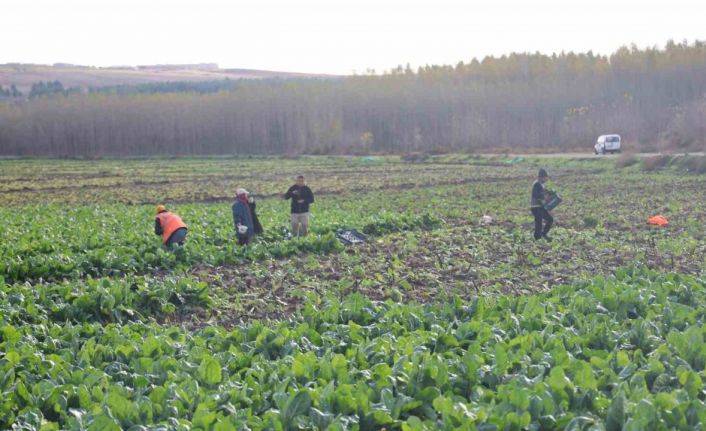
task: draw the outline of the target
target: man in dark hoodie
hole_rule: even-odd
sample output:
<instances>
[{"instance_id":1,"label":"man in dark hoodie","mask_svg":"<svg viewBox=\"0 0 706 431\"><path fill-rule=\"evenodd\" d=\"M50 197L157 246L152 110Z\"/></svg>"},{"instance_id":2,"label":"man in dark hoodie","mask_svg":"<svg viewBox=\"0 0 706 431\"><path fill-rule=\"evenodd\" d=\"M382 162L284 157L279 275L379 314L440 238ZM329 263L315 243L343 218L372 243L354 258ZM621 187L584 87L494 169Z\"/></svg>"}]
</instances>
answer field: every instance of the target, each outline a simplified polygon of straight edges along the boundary
<instances>
[{"instance_id":1,"label":"man in dark hoodie","mask_svg":"<svg viewBox=\"0 0 706 431\"><path fill-rule=\"evenodd\" d=\"M551 242L551 238L547 235L553 224L553 218L545 207L546 199L546 192L544 185L548 178L547 170L540 168L537 178L533 184L531 196L531 211L534 217L535 224L534 233L534 239L537 240L543 238Z\"/></svg>"},{"instance_id":2,"label":"man in dark hoodie","mask_svg":"<svg viewBox=\"0 0 706 431\"><path fill-rule=\"evenodd\" d=\"M292 236L306 236L308 233L309 219L309 205L314 202L314 197L313 193L309 187L305 185L303 174L296 177L296 184L289 188L282 198L287 199L291 199L291 214Z\"/></svg>"}]
</instances>

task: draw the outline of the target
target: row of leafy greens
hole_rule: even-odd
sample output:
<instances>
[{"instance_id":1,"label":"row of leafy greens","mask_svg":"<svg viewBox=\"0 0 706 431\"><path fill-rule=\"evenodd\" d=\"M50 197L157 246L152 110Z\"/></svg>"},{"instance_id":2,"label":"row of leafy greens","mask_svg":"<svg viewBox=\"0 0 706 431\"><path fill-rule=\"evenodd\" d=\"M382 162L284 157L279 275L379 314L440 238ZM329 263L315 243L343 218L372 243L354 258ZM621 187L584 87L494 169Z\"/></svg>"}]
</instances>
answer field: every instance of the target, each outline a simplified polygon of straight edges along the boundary
<instances>
[{"instance_id":1,"label":"row of leafy greens","mask_svg":"<svg viewBox=\"0 0 706 431\"><path fill-rule=\"evenodd\" d=\"M622 269L611 277L597 277L533 296L485 298L432 305L411 305L373 302L356 293L341 301L331 297L318 309L308 305L297 317L271 325L256 322L226 330L221 327L207 327L194 331L139 321L113 324L59 318L49 307L36 305L34 313L27 313L24 284L0 284L0 428L39 429L216 429L397 429L410 430L459 429L498 430L543 429L593 430L700 429L706 424L704 373L706 366L706 281L692 276L660 273L643 269ZM48 301L38 294L34 302L41 305Z\"/></svg>"}]
</instances>

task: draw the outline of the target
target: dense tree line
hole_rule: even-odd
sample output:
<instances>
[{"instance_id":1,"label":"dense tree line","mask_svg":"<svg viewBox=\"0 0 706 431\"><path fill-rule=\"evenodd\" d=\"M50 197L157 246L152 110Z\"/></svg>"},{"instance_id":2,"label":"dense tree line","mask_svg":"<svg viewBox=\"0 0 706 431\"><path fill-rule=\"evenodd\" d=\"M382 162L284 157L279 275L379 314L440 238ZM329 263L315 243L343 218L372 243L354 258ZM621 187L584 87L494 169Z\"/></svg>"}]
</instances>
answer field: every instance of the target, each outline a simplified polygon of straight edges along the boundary
<instances>
[{"instance_id":1,"label":"dense tree line","mask_svg":"<svg viewBox=\"0 0 706 431\"><path fill-rule=\"evenodd\" d=\"M48 96L53 96L57 95L66 96L73 94L77 94L81 93L81 89L77 87L64 88L63 84L59 80L48 81L47 82L41 81L33 83L30 90L29 97L31 99Z\"/></svg>"},{"instance_id":2,"label":"dense tree line","mask_svg":"<svg viewBox=\"0 0 706 431\"><path fill-rule=\"evenodd\" d=\"M683 151L703 150L706 145L706 43L669 43L662 49L622 48L609 56L567 53L558 55L522 54L486 58L452 66L430 66L414 70L402 67L380 76L355 76L339 79L245 81L217 91L153 92L99 92L38 97L24 103L0 104L0 153L18 155L93 156L229 154L358 153L373 152L524 150L590 149L599 133L620 133L628 143L649 151L668 147Z\"/></svg>"},{"instance_id":3,"label":"dense tree line","mask_svg":"<svg viewBox=\"0 0 706 431\"><path fill-rule=\"evenodd\" d=\"M132 94L151 94L162 93L185 92L191 92L203 94L210 93L215 93L221 91L232 90L238 87L244 81L239 79L234 80L228 79L222 80L192 81L174 81L146 83L131 85L122 85L99 87L91 87L87 90L92 93L115 94L121 95Z\"/></svg>"},{"instance_id":4,"label":"dense tree line","mask_svg":"<svg viewBox=\"0 0 706 431\"><path fill-rule=\"evenodd\" d=\"M22 92L18 90L15 84L11 84L10 86L5 88L1 84L0 87L0 97L13 98L17 98L22 97Z\"/></svg>"}]
</instances>

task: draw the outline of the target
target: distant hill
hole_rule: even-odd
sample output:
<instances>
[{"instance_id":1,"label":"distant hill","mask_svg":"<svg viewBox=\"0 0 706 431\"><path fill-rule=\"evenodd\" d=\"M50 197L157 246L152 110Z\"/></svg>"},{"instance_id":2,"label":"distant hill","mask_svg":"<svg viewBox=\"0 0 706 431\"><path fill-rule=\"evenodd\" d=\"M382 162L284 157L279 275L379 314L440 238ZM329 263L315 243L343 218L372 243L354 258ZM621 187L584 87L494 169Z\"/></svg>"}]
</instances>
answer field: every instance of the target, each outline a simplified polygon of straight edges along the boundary
<instances>
[{"instance_id":1,"label":"distant hill","mask_svg":"<svg viewBox=\"0 0 706 431\"><path fill-rule=\"evenodd\" d=\"M60 81L65 88L74 87L79 87L83 89L162 82L209 81L228 79L304 78L335 78L335 75L313 74L243 69L220 69L217 64L209 63L173 65L154 65L98 67L74 65L62 63L51 65L9 63L0 65L0 86L9 87L13 84L26 95L34 82Z\"/></svg>"}]
</instances>

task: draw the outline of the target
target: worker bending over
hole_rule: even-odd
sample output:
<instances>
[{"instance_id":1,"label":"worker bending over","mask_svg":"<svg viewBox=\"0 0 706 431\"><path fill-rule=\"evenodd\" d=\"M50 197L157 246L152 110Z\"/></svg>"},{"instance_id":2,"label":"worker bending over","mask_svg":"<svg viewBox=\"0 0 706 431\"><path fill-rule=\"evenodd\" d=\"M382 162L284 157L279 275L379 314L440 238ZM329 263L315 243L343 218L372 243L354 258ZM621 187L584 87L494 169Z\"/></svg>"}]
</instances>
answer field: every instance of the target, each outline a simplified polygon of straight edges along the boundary
<instances>
[{"instance_id":1,"label":"worker bending over","mask_svg":"<svg viewBox=\"0 0 706 431\"><path fill-rule=\"evenodd\" d=\"M155 230L155 235L162 235L162 242L167 248L171 248L174 244L183 245L187 234L187 226L178 215L175 214L168 211L164 205L159 205L156 207Z\"/></svg>"}]
</instances>

